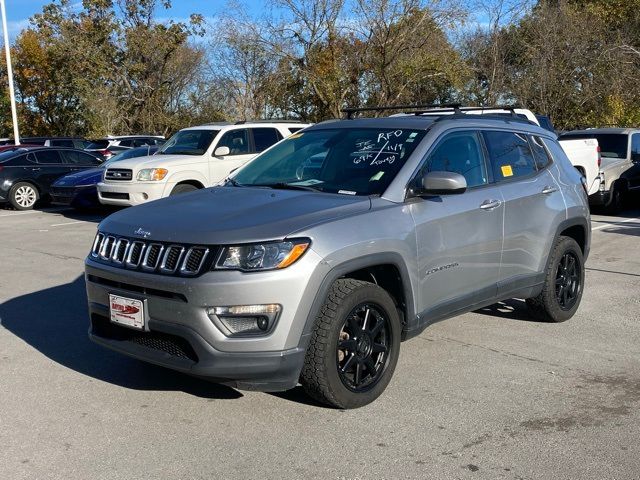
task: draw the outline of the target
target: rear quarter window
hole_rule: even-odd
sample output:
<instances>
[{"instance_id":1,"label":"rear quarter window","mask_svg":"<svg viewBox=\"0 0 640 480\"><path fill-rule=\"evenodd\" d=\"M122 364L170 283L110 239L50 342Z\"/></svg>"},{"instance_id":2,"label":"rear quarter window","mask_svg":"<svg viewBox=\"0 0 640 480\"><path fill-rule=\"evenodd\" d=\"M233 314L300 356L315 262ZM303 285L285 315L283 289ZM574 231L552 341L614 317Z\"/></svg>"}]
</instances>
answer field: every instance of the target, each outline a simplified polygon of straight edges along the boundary
<instances>
[{"instance_id":1,"label":"rear quarter window","mask_svg":"<svg viewBox=\"0 0 640 480\"><path fill-rule=\"evenodd\" d=\"M495 182L508 181L515 178L527 176L535 173L537 169L533 154L526 135L518 132L494 131L484 131L483 133L494 175Z\"/></svg>"},{"instance_id":2,"label":"rear quarter window","mask_svg":"<svg viewBox=\"0 0 640 480\"><path fill-rule=\"evenodd\" d=\"M529 136L529 140L532 152L533 152L535 162L538 169L539 170L546 168L550 164L552 160L544 146L544 144L541 138L533 135Z\"/></svg>"}]
</instances>

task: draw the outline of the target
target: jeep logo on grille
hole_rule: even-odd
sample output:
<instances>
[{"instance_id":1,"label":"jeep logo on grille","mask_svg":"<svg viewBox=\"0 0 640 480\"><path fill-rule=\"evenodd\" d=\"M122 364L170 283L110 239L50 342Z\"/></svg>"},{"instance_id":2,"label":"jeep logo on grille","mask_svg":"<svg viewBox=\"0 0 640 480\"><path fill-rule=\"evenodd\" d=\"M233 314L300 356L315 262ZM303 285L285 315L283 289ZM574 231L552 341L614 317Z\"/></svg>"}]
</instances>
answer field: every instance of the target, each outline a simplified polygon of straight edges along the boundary
<instances>
[{"instance_id":1,"label":"jeep logo on grille","mask_svg":"<svg viewBox=\"0 0 640 480\"><path fill-rule=\"evenodd\" d=\"M151 234L151 232L143 230L142 228L139 228L133 232L134 234L142 237L145 238L149 237Z\"/></svg>"}]
</instances>

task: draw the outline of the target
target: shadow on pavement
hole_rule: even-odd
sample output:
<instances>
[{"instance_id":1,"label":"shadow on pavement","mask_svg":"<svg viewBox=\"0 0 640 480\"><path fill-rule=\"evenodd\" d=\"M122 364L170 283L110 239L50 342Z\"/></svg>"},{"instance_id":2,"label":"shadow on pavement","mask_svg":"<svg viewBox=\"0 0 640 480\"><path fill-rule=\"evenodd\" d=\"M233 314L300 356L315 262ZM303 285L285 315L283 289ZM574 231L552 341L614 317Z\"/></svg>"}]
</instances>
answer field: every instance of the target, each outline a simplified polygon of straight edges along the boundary
<instances>
[{"instance_id":1,"label":"shadow on pavement","mask_svg":"<svg viewBox=\"0 0 640 480\"><path fill-rule=\"evenodd\" d=\"M473 312L485 315L522 321L537 322L539 321L532 317L524 300L516 299L509 299L480 309Z\"/></svg>"},{"instance_id":2,"label":"shadow on pavement","mask_svg":"<svg viewBox=\"0 0 640 480\"><path fill-rule=\"evenodd\" d=\"M198 379L181 373L135 360L100 347L92 343L87 337L88 319L84 278L81 276L71 283L49 288L8 300L0 305L0 317L3 327L55 362L85 375L122 387L138 390L158 390L181 391L199 397L215 399L233 399L242 397L241 393L232 388Z\"/></svg>"}]
</instances>

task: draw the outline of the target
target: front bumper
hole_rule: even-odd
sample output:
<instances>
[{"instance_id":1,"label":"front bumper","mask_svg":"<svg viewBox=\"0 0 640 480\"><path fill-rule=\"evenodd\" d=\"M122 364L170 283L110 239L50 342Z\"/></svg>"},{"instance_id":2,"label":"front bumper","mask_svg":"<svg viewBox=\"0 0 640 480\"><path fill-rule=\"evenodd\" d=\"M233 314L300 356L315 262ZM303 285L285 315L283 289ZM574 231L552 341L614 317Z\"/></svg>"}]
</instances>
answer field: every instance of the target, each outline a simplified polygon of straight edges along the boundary
<instances>
[{"instance_id":1,"label":"front bumper","mask_svg":"<svg viewBox=\"0 0 640 480\"><path fill-rule=\"evenodd\" d=\"M100 182L97 187L99 200L101 204L127 206L135 206L146 202L163 198L165 189L168 185L164 182L156 182L152 183L148 182Z\"/></svg>"},{"instance_id":2,"label":"front bumper","mask_svg":"<svg viewBox=\"0 0 640 480\"><path fill-rule=\"evenodd\" d=\"M293 266L280 271L246 273L231 271L214 271L195 278L187 278L131 271L105 265L86 259L86 282L91 323L89 335L94 342L133 357L180 371L242 388L267 391L286 390L296 385L302 367L309 334L303 334L315 296L319 288L324 267L317 254L311 250ZM242 337L227 337L206 312L209 307L222 306L264 304L277 303L283 307L274 329L264 336ZM148 331L142 332L109 323L109 293L146 301Z\"/></svg>"},{"instance_id":3,"label":"front bumper","mask_svg":"<svg viewBox=\"0 0 640 480\"><path fill-rule=\"evenodd\" d=\"M96 207L100 205L98 201L96 186L92 185L93 186L69 187L59 187L53 186L50 190L51 202L54 204L78 207Z\"/></svg>"}]
</instances>

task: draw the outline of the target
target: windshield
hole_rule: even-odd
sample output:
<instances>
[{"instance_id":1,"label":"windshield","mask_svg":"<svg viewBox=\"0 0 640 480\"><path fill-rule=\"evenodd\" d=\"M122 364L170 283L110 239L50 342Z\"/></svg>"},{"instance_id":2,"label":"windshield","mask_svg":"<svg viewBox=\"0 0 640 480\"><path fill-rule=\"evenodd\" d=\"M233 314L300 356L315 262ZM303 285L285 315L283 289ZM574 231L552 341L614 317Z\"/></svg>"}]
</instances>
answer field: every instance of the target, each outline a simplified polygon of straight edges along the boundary
<instances>
[{"instance_id":1,"label":"windshield","mask_svg":"<svg viewBox=\"0 0 640 480\"><path fill-rule=\"evenodd\" d=\"M404 164L424 135L424 131L405 129L340 129L315 130L296 133L256 158L234 176L231 183L238 186L261 186L277 188L289 188L310 189L333 193L352 195L371 195L382 194Z\"/></svg>"},{"instance_id":2,"label":"windshield","mask_svg":"<svg viewBox=\"0 0 640 480\"><path fill-rule=\"evenodd\" d=\"M106 149L109 145L109 140L94 140L91 142L85 147L83 148L90 150Z\"/></svg>"},{"instance_id":3,"label":"windshield","mask_svg":"<svg viewBox=\"0 0 640 480\"><path fill-rule=\"evenodd\" d=\"M597 134L566 134L559 137L562 139L597 139L601 154L602 157L623 159L627 157L628 135L624 134Z\"/></svg>"},{"instance_id":4,"label":"windshield","mask_svg":"<svg viewBox=\"0 0 640 480\"><path fill-rule=\"evenodd\" d=\"M208 149L219 130L183 130L178 132L174 135L158 150L157 154L175 154L198 155L203 155Z\"/></svg>"}]
</instances>

